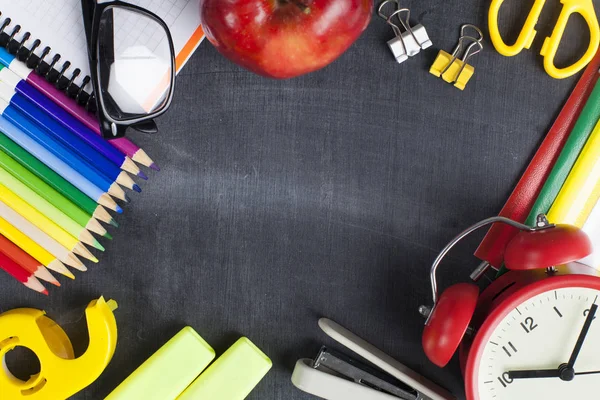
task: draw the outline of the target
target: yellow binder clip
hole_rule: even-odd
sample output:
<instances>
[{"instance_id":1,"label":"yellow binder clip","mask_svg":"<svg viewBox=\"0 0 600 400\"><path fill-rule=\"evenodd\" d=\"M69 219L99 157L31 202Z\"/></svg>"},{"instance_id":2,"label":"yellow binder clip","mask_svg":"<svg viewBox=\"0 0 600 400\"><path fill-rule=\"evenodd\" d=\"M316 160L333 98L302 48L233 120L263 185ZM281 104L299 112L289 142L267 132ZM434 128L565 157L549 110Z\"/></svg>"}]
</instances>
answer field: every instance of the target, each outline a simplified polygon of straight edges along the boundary
<instances>
[{"instance_id":1,"label":"yellow binder clip","mask_svg":"<svg viewBox=\"0 0 600 400\"><path fill-rule=\"evenodd\" d=\"M600 30L598 20L594 8L592 0L561 0L563 6L551 36L546 38L540 52L544 59L543 63L546 71L551 77L558 79L566 78L575 74L581 70L592 60L598 49L600 42ZM515 56L524 49L529 49L537 33L535 27L545 4L547 0L535 0L522 29L517 39L513 45L507 45L501 37L498 26L498 14L504 0L492 0L489 11L489 29L492 42L497 51L504 56ZM580 14L587 24L590 34L590 40L587 50L581 58L570 66L563 68L557 68L554 64L554 59L571 14Z\"/></svg>"},{"instance_id":2,"label":"yellow binder clip","mask_svg":"<svg viewBox=\"0 0 600 400\"><path fill-rule=\"evenodd\" d=\"M86 309L86 316L89 333L89 346L82 356L75 358L72 344L63 329L39 310L26 308L12 310L0 315L0 359L4 359L5 355L19 345L29 349L38 357L40 364L40 372L32 376L26 382L14 377L6 367L0 369L0 398L15 400L21 399L38 400L48 400L67 399L91 384L99 377L110 361L114 353L117 341L117 329L113 311L118 305L112 300L106 301L102 298L92 301Z\"/></svg>"},{"instance_id":3,"label":"yellow binder clip","mask_svg":"<svg viewBox=\"0 0 600 400\"><path fill-rule=\"evenodd\" d=\"M437 77L441 77L445 81L452 84L462 91L474 73L474 67L468 64L469 60L483 49L483 35L480 29L473 25L469 24L464 24L461 28L461 35L457 44L451 55L441 49L430 69L430 73ZM477 34L472 36L467 33L468 29L474 30ZM459 59L461 53L464 55Z\"/></svg>"}]
</instances>

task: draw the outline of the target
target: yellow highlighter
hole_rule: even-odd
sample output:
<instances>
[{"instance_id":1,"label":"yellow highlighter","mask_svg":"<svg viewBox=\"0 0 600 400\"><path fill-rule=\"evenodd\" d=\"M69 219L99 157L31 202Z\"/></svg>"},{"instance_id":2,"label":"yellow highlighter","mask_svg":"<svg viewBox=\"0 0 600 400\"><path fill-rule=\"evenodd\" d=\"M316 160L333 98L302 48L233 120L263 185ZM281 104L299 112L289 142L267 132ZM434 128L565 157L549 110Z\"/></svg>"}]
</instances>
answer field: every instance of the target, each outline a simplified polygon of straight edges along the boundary
<instances>
[{"instance_id":1,"label":"yellow highlighter","mask_svg":"<svg viewBox=\"0 0 600 400\"><path fill-rule=\"evenodd\" d=\"M554 202L547 215L548 220L552 223L561 223L570 224L582 228L600 197L600 120L592 132L574 165Z\"/></svg>"},{"instance_id":2,"label":"yellow highlighter","mask_svg":"<svg viewBox=\"0 0 600 400\"><path fill-rule=\"evenodd\" d=\"M247 338L242 337L223 354L182 393L178 400L244 400L272 367L272 362L262 351Z\"/></svg>"},{"instance_id":3,"label":"yellow highlighter","mask_svg":"<svg viewBox=\"0 0 600 400\"><path fill-rule=\"evenodd\" d=\"M104 400L129 400L133 399L156 400L175 400L196 377L208 366L215 356L214 351L192 327L185 327L139 367Z\"/></svg>"}]
</instances>

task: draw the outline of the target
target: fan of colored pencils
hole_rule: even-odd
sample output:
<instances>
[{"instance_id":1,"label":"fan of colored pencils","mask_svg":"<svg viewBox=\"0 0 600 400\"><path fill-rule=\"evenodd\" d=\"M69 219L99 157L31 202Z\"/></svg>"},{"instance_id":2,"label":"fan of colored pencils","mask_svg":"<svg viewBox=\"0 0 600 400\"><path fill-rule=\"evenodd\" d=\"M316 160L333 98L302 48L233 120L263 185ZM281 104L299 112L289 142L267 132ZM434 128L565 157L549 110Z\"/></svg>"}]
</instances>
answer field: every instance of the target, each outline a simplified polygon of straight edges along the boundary
<instances>
[{"instance_id":1,"label":"fan of colored pencils","mask_svg":"<svg viewBox=\"0 0 600 400\"><path fill-rule=\"evenodd\" d=\"M107 209L117 213L123 213L117 201L129 202L124 189L142 191L129 174L147 180L137 163L158 171L158 168L143 150L126 138L107 141L101 137L97 119L61 91L35 73L4 49L0 47L0 268L28 288L47 295L46 282L60 287L60 283L53 272L75 279L69 267L79 271L87 271L82 259L99 262L88 247L104 252L104 248L95 236L112 239L103 224L119 226Z\"/></svg>"}]
</instances>

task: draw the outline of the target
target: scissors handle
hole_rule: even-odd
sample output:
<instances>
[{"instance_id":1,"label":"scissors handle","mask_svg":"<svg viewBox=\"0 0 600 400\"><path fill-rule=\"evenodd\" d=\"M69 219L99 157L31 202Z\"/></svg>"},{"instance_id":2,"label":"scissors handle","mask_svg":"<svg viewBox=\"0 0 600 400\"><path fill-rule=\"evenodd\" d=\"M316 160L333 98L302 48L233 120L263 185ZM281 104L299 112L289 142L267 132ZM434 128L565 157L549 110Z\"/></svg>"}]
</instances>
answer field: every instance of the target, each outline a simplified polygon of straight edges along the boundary
<instances>
[{"instance_id":1,"label":"scissors handle","mask_svg":"<svg viewBox=\"0 0 600 400\"><path fill-rule=\"evenodd\" d=\"M513 45L507 45L502 38L498 26L498 16L500 8L505 0L493 0L490 6L488 17L489 30L492 42L495 48L501 55L508 56L515 56L524 49L529 49L537 33L535 27L546 1L547 0L535 0L522 29L517 39Z\"/></svg>"},{"instance_id":2,"label":"scissors handle","mask_svg":"<svg viewBox=\"0 0 600 400\"><path fill-rule=\"evenodd\" d=\"M551 36L546 38L541 51L541 55L544 56L544 67L547 73L552 77L556 79L563 79L571 76L575 74L585 67L593 58L597 51L600 41L600 32L598 20L595 12L592 0L561 0L563 7L560 14ZM589 28L590 34L590 40L588 48L582 57L572 65L564 68L557 68L554 64L554 59L569 19L572 14L580 14L586 22Z\"/></svg>"}]
</instances>

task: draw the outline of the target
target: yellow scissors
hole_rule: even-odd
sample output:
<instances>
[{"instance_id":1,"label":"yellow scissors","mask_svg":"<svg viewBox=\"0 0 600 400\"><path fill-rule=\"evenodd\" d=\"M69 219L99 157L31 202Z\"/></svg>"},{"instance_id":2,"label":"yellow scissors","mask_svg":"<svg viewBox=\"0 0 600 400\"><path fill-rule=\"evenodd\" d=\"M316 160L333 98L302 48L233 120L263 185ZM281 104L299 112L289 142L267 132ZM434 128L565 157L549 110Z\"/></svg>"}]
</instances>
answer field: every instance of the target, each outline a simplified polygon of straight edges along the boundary
<instances>
[{"instance_id":1,"label":"yellow scissors","mask_svg":"<svg viewBox=\"0 0 600 400\"><path fill-rule=\"evenodd\" d=\"M581 70L592 60L598 49L600 41L600 31L598 21L592 0L561 0L563 7L551 36L546 38L540 52L544 59L544 68L551 77L558 79L566 78L575 74ZM497 51L504 56L513 56L521 52L524 48L529 49L536 35L535 25L536 25L546 0L535 0L519 37L513 45L508 45L503 41L498 28L498 11L505 0L492 0L489 12L489 29L492 42ZM569 19L572 14L580 14L588 25L590 33L590 42L588 48L583 56L573 64L564 68L557 68L554 64L554 59Z\"/></svg>"}]
</instances>

